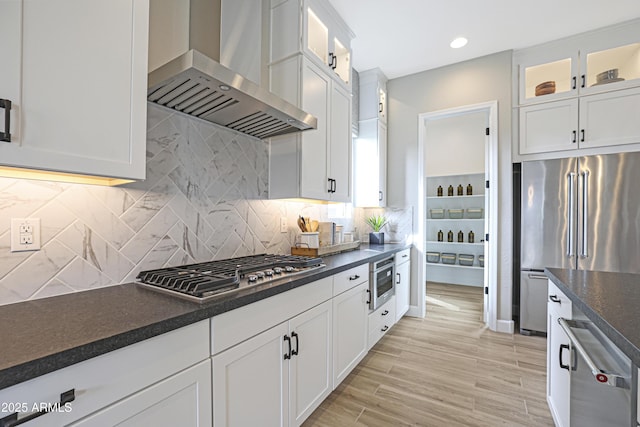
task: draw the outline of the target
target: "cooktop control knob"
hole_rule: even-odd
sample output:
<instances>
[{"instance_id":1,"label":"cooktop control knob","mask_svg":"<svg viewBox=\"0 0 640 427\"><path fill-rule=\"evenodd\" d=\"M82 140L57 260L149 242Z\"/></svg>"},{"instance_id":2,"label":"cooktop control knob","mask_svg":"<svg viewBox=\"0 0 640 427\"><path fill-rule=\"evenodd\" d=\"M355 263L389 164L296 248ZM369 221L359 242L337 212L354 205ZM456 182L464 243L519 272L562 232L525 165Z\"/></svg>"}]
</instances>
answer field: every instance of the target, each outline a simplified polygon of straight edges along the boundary
<instances>
[{"instance_id":1,"label":"cooktop control knob","mask_svg":"<svg viewBox=\"0 0 640 427\"><path fill-rule=\"evenodd\" d=\"M248 277L248 281L250 282L254 282L258 280L258 276L256 275L249 275Z\"/></svg>"},{"instance_id":2,"label":"cooktop control knob","mask_svg":"<svg viewBox=\"0 0 640 427\"><path fill-rule=\"evenodd\" d=\"M294 271L294 267L290 266L286 266L285 269L286 272L289 273L290 273Z\"/></svg>"},{"instance_id":3,"label":"cooktop control knob","mask_svg":"<svg viewBox=\"0 0 640 427\"><path fill-rule=\"evenodd\" d=\"M274 272L272 271L274 270L265 270L264 272L266 276L272 276Z\"/></svg>"},{"instance_id":4,"label":"cooktop control knob","mask_svg":"<svg viewBox=\"0 0 640 427\"><path fill-rule=\"evenodd\" d=\"M254 274L259 278L263 278L265 277L265 273L261 271L259 271Z\"/></svg>"},{"instance_id":5,"label":"cooktop control knob","mask_svg":"<svg viewBox=\"0 0 640 427\"><path fill-rule=\"evenodd\" d=\"M280 267L274 267L273 271L274 271L275 274L281 274L283 271L284 270Z\"/></svg>"}]
</instances>

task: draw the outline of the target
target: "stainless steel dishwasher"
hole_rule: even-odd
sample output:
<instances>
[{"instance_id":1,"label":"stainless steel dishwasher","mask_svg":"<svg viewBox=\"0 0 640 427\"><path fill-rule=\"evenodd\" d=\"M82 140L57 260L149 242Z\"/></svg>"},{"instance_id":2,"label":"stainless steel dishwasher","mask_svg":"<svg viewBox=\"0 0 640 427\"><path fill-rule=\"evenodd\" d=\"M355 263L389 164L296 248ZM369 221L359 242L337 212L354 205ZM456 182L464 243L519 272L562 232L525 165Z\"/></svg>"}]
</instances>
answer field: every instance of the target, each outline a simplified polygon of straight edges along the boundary
<instances>
[{"instance_id":1,"label":"stainless steel dishwasher","mask_svg":"<svg viewBox=\"0 0 640 427\"><path fill-rule=\"evenodd\" d=\"M635 415L631 405L631 393L632 368L630 359L617 348L592 322L584 320L568 320L561 318L557 321L570 339L570 346L561 346L559 355L561 367L570 371L570 426L591 427L600 427L635 426ZM564 360L569 360L568 364L562 364L564 350L572 355Z\"/></svg>"}]
</instances>

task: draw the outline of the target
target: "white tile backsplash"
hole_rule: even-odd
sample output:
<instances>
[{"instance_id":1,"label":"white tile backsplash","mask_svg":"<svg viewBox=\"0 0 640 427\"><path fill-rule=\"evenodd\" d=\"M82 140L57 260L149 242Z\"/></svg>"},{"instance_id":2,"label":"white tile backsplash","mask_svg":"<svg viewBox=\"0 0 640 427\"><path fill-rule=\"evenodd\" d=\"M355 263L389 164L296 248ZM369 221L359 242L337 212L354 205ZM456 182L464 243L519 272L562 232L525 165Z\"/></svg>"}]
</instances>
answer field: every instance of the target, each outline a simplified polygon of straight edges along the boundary
<instances>
[{"instance_id":1,"label":"white tile backsplash","mask_svg":"<svg viewBox=\"0 0 640 427\"><path fill-rule=\"evenodd\" d=\"M148 108L147 163L147 180L112 188L84 185L0 178L0 305L132 281L141 270L261 253L289 253L299 233L296 223L299 214L323 221L329 220L327 205L297 202L268 200L268 143L150 104ZM42 251L10 253L10 218L40 217L42 226ZM405 240L411 233L411 209L388 209L383 211L390 217L389 240ZM363 222L367 209L356 209L345 218L331 219L351 230L355 226L366 241L369 231ZM280 217L287 217L288 232L280 233Z\"/></svg>"}]
</instances>

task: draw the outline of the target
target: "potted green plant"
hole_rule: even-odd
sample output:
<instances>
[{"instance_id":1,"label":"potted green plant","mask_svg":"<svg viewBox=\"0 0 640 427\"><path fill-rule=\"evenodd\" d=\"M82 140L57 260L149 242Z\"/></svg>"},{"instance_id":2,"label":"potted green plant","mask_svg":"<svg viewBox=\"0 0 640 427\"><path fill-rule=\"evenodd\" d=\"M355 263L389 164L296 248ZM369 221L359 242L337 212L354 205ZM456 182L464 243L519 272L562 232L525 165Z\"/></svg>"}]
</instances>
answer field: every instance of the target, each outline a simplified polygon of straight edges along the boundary
<instances>
[{"instance_id":1,"label":"potted green plant","mask_svg":"<svg viewBox=\"0 0 640 427\"><path fill-rule=\"evenodd\" d=\"M375 215L368 217L365 221L374 231L369 233L369 244L384 244L384 233L380 231L387 223L387 218L383 215Z\"/></svg>"}]
</instances>

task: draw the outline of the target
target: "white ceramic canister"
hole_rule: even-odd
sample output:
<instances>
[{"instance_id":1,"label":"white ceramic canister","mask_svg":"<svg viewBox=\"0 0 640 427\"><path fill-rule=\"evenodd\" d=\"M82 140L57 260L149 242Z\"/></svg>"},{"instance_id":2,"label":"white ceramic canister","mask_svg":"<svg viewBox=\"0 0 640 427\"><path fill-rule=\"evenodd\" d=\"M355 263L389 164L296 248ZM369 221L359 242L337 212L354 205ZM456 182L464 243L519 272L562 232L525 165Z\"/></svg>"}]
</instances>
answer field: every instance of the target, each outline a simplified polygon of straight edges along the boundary
<instances>
[{"instance_id":1,"label":"white ceramic canister","mask_svg":"<svg viewBox=\"0 0 640 427\"><path fill-rule=\"evenodd\" d=\"M315 248L319 248L319 232L302 232L300 238L300 242L302 247Z\"/></svg>"}]
</instances>

